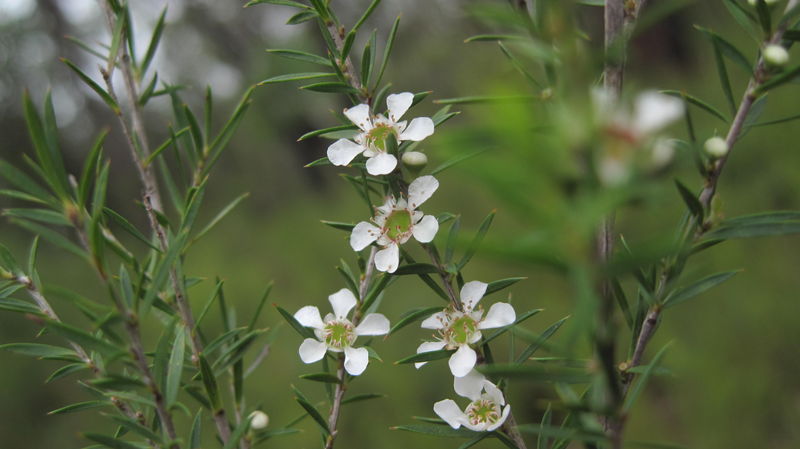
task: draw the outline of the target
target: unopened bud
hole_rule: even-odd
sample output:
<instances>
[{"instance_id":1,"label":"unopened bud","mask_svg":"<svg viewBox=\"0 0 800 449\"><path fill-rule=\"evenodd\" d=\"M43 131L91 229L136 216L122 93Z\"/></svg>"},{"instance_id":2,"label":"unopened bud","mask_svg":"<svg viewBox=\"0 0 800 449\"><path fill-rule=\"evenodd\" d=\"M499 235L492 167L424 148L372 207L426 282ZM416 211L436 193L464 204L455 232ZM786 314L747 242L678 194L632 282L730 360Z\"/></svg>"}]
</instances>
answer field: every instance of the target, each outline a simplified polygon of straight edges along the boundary
<instances>
[{"instance_id":1,"label":"unopened bud","mask_svg":"<svg viewBox=\"0 0 800 449\"><path fill-rule=\"evenodd\" d=\"M789 55L787 50L783 46L775 44L770 44L764 48L763 53L764 60L770 65L776 67L781 67L787 64L789 60Z\"/></svg>"},{"instance_id":2,"label":"unopened bud","mask_svg":"<svg viewBox=\"0 0 800 449\"><path fill-rule=\"evenodd\" d=\"M257 430L265 428L269 423L269 418L267 414L260 410L256 410L249 415L250 423L250 427Z\"/></svg>"},{"instance_id":3,"label":"unopened bud","mask_svg":"<svg viewBox=\"0 0 800 449\"><path fill-rule=\"evenodd\" d=\"M427 156L423 153L415 151L408 151L403 154L401 159L403 163L406 167L410 169L414 169L418 170L426 166L428 161Z\"/></svg>"},{"instance_id":4,"label":"unopened bud","mask_svg":"<svg viewBox=\"0 0 800 449\"><path fill-rule=\"evenodd\" d=\"M705 142L704 147L706 153L712 157L716 158L720 158L726 155L729 149L727 142L722 138L718 136L710 138Z\"/></svg>"}]
</instances>

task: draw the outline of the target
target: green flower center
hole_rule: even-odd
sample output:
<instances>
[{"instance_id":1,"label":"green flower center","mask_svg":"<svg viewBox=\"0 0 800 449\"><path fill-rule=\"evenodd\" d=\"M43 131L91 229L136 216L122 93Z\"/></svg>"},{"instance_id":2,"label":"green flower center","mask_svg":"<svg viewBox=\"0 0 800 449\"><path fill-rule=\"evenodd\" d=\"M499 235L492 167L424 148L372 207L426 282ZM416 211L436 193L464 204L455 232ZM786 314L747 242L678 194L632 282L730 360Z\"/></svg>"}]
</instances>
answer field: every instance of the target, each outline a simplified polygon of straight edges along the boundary
<instances>
[{"instance_id":1,"label":"green flower center","mask_svg":"<svg viewBox=\"0 0 800 449\"><path fill-rule=\"evenodd\" d=\"M471 316L464 314L452 320L448 328L445 329L445 338L451 343L457 345L469 344L478 329L478 323Z\"/></svg>"},{"instance_id":2,"label":"green flower center","mask_svg":"<svg viewBox=\"0 0 800 449\"><path fill-rule=\"evenodd\" d=\"M409 232L411 225L411 214L407 209L393 210L386 219L384 226L386 235L389 239L395 241L400 237Z\"/></svg>"},{"instance_id":3,"label":"green flower center","mask_svg":"<svg viewBox=\"0 0 800 449\"><path fill-rule=\"evenodd\" d=\"M351 323L347 320L340 321L332 321L325 324L323 328L323 337L324 341L329 347L337 349L342 349L351 345L354 341L356 337Z\"/></svg>"},{"instance_id":4,"label":"green flower center","mask_svg":"<svg viewBox=\"0 0 800 449\"><path fill-rule=\"evenodd\" d=\"M495 423L501 418L501 413L500 406L492 400L483 398L472 402L468 407L466 411L466 414L469 420L472 425L486 424L490 425Z\"/></svg>"},{"instance_id":5,"label":"green flower center","mask_svg":"<svg viewBox=\"0 0 800 449\"><path fill-rule=\"evenodd\" d=\"M387 141L390 135L396 135L394 128L392 126L385 124L378 124L367 133L367 142L383 152L387 151Z\"/></svg>"}]
</instances>

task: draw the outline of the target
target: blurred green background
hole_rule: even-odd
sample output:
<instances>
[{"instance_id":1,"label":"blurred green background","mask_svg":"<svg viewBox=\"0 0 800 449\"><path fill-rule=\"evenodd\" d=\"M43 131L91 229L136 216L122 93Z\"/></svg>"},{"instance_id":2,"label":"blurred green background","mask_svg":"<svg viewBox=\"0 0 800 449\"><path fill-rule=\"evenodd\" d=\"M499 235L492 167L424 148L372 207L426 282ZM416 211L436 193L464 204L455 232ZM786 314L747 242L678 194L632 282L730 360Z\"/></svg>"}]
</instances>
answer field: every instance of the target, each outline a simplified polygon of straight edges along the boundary
<instances>
[{"instance_id":1,"label":"blurred green background","mask_svg":"<svg viewBox=\"0 0 800 449\"><path fill-rule=\"evenodd\" d=\"M798 237L730 241L692 260L685 281L714 272L744 268L733 280L667 313L649 354L668 341L674 342L666 360L673 375L654 379L630 416L627 439L672 441L694 448L794 448L800 446L800 361L799 241ZM291 311L309 303L327 309L326 296L344 286L334 268L341 258L355 264L346 234L319 224L320 219L349 222L364 219L364 207L331 168L302 168L325 153L327 140L294 141L306 131L335 125L332 111L347 106L344 98L315 94L280 85L257 88L255 101L214 176L202 218L208 219L238 193L251 192L247 200L190 252L188 273L209 279L189 292L195 309L205 302L216 275L225 280L226 295L243 318L252 313L267 282L276 281L271 301ZM94 43L108 38L94 0L2 0L0 4L0 157L20 165L22 154L31 152L21 113L21 90L26 87L37 102L52 87L69 170L76 172L96 133L107 126L113 129L105 150L112 161L111 205L145 228L144 218L134 204L139 187L115 119L56 57L65 56L91 69L96 63L63 37L70 34ZM319 52L322 48L314 23L286 26L292 9L270 5L244 9L239 1L142 0L132 4L141 52L162 7L168 3L167 28L156 62L161 78L188 87L184 96L192 106L200 106L204 85L213 86L219 124L247 86L270 76L309 70L305 65L265 54L264 48L294 48ZM395 92L433 90L432 99L524 89L517 75L493 43L463 44L464 38L488 29L469 12L479 2L438 0L385 1L366 25L384 39L395 16L402 14L401 29L387 74ZM432 402L454 396L447 365L437 362L419 371L390 363L411 353L428 334L412 326L374 346L385 362L372 361L366 375L353 382L350 394L380 392L388 397L344 407L338 446L347 448L456 447L460 442L389 430L390 426L412 422L412 416L432 416ZM638 35L633 43L626 82L630 91L642 88L683 89L723 106L709 41L691 27L695 23L718 30L753 57L756 51L718 1L694 1ZM0 351L0 449L76 448L87 445L78 432L104 428L106 422L89 412L49 417L46 412L86 398L72 377L44 385L44 380L59 365ZM720 208L725 217L775 209L800 209L800 155L795 124L752 129L737 146L720 184ZM461 213L463 230L475 230L489 210L499 210L490 235L499 236L536 227L482 181L489 151L440 175L441 187L422 210ZM480 253L465 271L465 279L489 281L512 276L529 277L510 289L517 311L545 308L524 326L537 333L573 311L571 286L563 276L542 265L508 262ZM248 404L260 404L278 427L301 413L287 385L294 384L319 401L325 396L321 386L296 377L320 369L302 364L296 353L301 338L284 326L265 363L247 381ZM670 179L678 176L689 186L701 185L688 157L680 157L649 198L618 213L620 232L642 239L672 231L683 207ZM452 137L514 112L493 107L464 106L461 113L422 145L435 167L454 153ZM103 298L93 275L70 255L45 244L39 261L42 280ZM406 310L440 301L414 277L398 280L384 298L382 310L393 322ZM508 394L518 422L537 422L554 391L547 385L516 383ZM32 341L38 326L10 313L0 313L0 343ZM794 84L771 94L764 120L797 114L800 97ZM303 433L270 441L272 447L318 447L315 424L305 419ZM32 237L4 221L0 225L0 240L22 258ZM169 104L164 99L153 102L146 119L153 136L165 137ZM694 113L700 139L728 131L722 121ZM352 23L368 1L333 1L344 23ZM595 37L602 9L582 7L576 20ZM746 82L746 75L732 68L732 83L738 96ZM431 115L439 108L426 99L412 115ZM280 316L269 306L261 325L280 325ZM55 301L58 313L80 321L75 311ZM220 326L217 315L206 321L209 335ZM189 419L179 414L179 426L189 426ZM683 136L683 127L675 126L674 135Z\"/></svg>"}]
</instances>

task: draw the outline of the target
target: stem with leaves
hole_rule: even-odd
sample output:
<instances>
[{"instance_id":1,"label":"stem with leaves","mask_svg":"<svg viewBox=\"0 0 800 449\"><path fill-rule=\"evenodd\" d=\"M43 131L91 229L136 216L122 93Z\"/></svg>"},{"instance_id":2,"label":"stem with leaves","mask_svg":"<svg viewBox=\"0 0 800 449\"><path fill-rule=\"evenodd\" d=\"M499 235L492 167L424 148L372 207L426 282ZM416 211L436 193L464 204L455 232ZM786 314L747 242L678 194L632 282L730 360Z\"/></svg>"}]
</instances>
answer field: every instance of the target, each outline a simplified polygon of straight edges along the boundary
<instances>
[{"instance_id":1,"label":"stem with leaves","mask_svg":"<svg viewBox=\"0 0 800 449\"><path fill-rule=\"evenodd\" d=\"M127 52L126 40L130 38L129 34L123 32L120 45L120 54L116 65L123 74L127 96L130 104L130 125L122 112L117 114L123 131L127 138L130 151L144 188L143 200L149 223L162 251L166 254L169 246L166 231L158 219L157 215L163 213L163 204L158 186L151 165L146 162L150 154L141 108L138 102L138 82L134 75L130 57ZM184 325L189 331L193 363L198 364L203 350L203 346L196 331L195 321L185 293L185 289L174 265L168 270L179 314ZM212 413L220 440L226 445L230 437L230 430L224 405ZM112 34L116 25L116 20L121 20L114 12L110 2L103 2L107 20ZM114 91L110 71L103 71L109 94L119 104L118 99Z\"/></svg>"},{"instance_id":2,"label":"stem with leaves","mask_svg":"<svg viewBox=\"0 0 800 449\"><path fill-rule=\"evenodd\" d=\"M342 401L347 388L346 383L346 374L344 364L344 357L341 353L338 359L338 366L336 376L338 380L334 391L332 403L328 419L328 427L330 432L325 442L325 449L332 449L334 445L337 432L338 423ZM368 290L374 275L374 258L378 248L372 245L366 264L363 276L360 279L358 292L359 296L352 324L357 327L363 313L362 307L366 298Z\"/></svg>"}]
</instances>

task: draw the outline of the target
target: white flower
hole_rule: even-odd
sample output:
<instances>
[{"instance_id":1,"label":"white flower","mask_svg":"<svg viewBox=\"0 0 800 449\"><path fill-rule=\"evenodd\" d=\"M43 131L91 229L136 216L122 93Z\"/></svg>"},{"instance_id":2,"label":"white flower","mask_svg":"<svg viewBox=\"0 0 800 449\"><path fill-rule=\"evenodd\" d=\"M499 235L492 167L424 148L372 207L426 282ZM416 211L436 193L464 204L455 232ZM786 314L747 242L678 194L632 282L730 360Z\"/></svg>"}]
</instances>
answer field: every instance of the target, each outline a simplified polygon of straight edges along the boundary
<instances>
[{"instance_id":1,"label":"white flower","mask_svg":"<svg viewBox=\"0 0 800 449\"><path fill-rule=\"evenodd\" d=\"M369 174L377 176L390 173L397 167L397 160L395 156L388 153L387 140L390 135L394 136L398 143L405 141L420 141L433 134L434 126L432 119L425 117L414 118L410 123L399 120L411 106L414 96L411 92L398 93L387 96L388 118L380 114L371 117L368 104L360 104L354 107L344 110L344 115L362 131L354 137L353 141L346 139L339 139L328 147L327 156L333 165L341 166L348 165L360 152L367 158L366 167Z\"/></svg>"},{"instance_id":2,"label":"white flower","mask_svg":"<svg viewBox=\"0 0 800 449\"><path fill-rule=\"evenodd\" d=\"M345 358L344 368L350 375L357 376L364 372L368 364L368 350L364 348L356 348L352 346L358 336L379 335L386 335L390 329L390 322L383 314L375 313L366 315L356 327L347 317L358 301L350 290L343 288L328 297L334 313L327 314L323 320L317 307L313 306L305 306L295 313L294 318L303 326L313 328L317 339L306 338L299 347L299 354L303 362L308 364L321 360L328 350L335 352L344 352Z\"/></svg>"},{"instance_id":3,"label":"white flower","mask_svg":"<svg viewBox=\"0 0 800 449\"><path fill-rule=\"evenodd\" d=\"M375 267L380 271L392 273L397 269L399 262L399 245L409 240L412 235L418 242L425 243L432 241L436 234L439 226L436 218L430 215L425 215L416 209L429 198L435 192L439 185L438 181L432 176L424 176L414 180L408 187L408 199L389 197L384 205L376 208L376 215L372 218L373 224L366 222L360 222L353 228L350 238L350 245L356 251L360 251L375 242L383 248L375 254Z\"/></svg>"},{"instance_id":4,"label":"white flower","mask_svg":"<svg viewBox=\"0 0 800 449\"><path fill-rule=\"evenodd\" d=\"M452 374L457 378L465 376L473 369L477 360L477 353L469 346L478 342L482 337L481 330L503 327L512 324L516 319L515 311L509 303L494 303L484 317L482 307L474 308L485 294L488 284L478 281L472 281L464 284L460 292L461 310L457 310L452 306L430 316L422 322L421 327L427 329L434 329L438 331L438 341L422 343L417 349L417 353L429 352L444 349L458 349L449 359L449 366ZM414 364L418 368L427 362L421 362Z\"/></svg>"},{"instance_id":5,"label":"white flower","mask_svg":"<svg viewBox=\"0 0 800 449\"><path fill-rule=\"evenodd\" d=\"M652 153L648 159L659 161L663 159L669 160L674 149L663 147L666 141L657 135L667 126L682 116L684 112L684 102L679 98L654 91L644 91L636 97L632 112L619 106L611 93L603 89L595 89L592 93L594 110L606 138L596 164L598 178L606 185L618 185L627 181L630 176L632 167L637 154L634 150L640 147L648 146Z\"/></svg>"},{"instance_id":6,"label":"white flower","mask_svg":"<svg viewBox=\"0 0 800 449\"><path fill-rule=\"evenodd\" d=\"M506 420L510 413L510 405L506 404L502 392L482 375L473 370L463 377L456 377L454 381L454 387L457 394L472 401L463 411L452 399L446 399L435 403L433 408L436 414L449 424L452 428L457 429L462 426L474 431L492 431L500 427Z\"/></svg>"}]
</instances>

